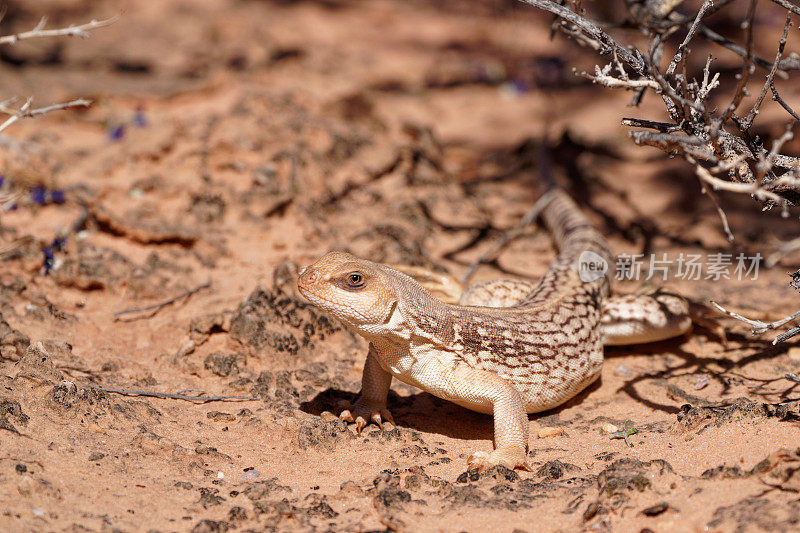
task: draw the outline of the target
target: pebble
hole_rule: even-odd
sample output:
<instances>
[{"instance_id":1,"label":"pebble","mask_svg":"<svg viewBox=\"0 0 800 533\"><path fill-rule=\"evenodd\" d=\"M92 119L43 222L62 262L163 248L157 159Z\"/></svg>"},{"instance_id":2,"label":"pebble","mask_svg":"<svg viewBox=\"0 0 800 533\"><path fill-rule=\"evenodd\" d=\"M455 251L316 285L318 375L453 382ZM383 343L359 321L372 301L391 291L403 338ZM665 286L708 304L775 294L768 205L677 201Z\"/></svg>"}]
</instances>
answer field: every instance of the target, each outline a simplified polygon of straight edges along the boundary
<instances>
[{"instance_id":1,"label":"pebble","mask_svg":"<svg viewBox=\"0 0 800 533\"><path fill-rule=\"evenodd\" d=\"M556 436L563 434L563 428L551 427L543 427L538 430L538 438L544 438Z\"/></svg>"},{"instance_id":2,"label":"pebble","mask_svg":"<svg viewBox=\"0 0 800 533\"><path fill-rule=\"evenodd\" d=\"M19 493L24 496L30 495L33 491L35 487L35 483L31 477L27 475L24 475L18 484L17 488Z\"/></svg>"},{"instance_id":3,"label":"pebble","mask_svg":"<svg viewBox=\"0 0 800 533\"><path fill-rule=\"evenodd\" d=\"M261 473L257 470L253 469L249 470L242 475L242 480L247 481L254 480L260 477Z\"/></svg>"},{"instance_id":4,"label":"pebble","mask_svg":"<svg viewBox=\"0 0 800 533\"><path fill-rule=\"evenodd\" d=\"M608 434L614 433L619 431L619 428L613 424L609 423L605 423L607 424L603 424L602 429L605 433L610 433Z\"/></svg>"},{"instance_id":5,"label":"pebble","mask_svg":"<svg viewBox=\"0 0 800 533\"><path fill-rule=\"evenodd\" d=\"M196 345L194 341L188 340L181 345L177 352L177 357L183 357L195 351Z\"/></svg>"},{"instance_id":6,"label":"pebble","mask_svg":"<svg viewBox=\"0 0 800 533\"><path fill-rule=\"evenodd\" d=\"M800 347L792 347L788 349L787 353L789 358L794 361L800 361Z\"/></svg>"}]
</instances>

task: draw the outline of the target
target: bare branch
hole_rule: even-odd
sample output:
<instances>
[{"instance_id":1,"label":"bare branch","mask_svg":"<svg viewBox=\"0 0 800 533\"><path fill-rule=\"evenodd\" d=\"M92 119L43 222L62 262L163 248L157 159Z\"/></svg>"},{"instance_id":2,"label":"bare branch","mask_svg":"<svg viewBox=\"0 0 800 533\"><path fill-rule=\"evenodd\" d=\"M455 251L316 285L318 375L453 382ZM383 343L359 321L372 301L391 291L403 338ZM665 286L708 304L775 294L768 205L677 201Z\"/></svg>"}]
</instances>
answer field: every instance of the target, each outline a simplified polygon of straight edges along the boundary
<instances>
[{"instance_id":1,"label":"bare branch","mask_svg":"<svg viewBox=\"0 0 800 533\"><path fill-rule=\"evenodd\" d=\"M259 398L247 396L228 395L214 396L204 396L200 395L196 396L185 395L180 393L168 393L153 391L129 389L110 388L91 385L92 388L105 392L133 396L142 396L166 399L175 399L201 403L232 400L237 401L259 401ZM185 389L187 391L194 389Z\"/></svg>"},{"instance_id":2,"label":"bare branch","mask_svg":"<svg viewBox=\"0 0 800 533\"><path fill-rule=\"evenodd\" d=\"M636 72L641 75L645 75L645 65L639 53L633 53L618 43L593 22L577 14L565 7L554 2L546 0L519 0L525 3L550 12L564 20L574 25L590 37L603 44L606 48L600 53L610 53L615 50L622 60Z\"/></svg>"},{"instance_id":3,"label":"bare branch","mask_svg":"<svg viewBox=\"0 0 800 533\"><path fill-rule=\"evenodd\" d=\"M664 133L676 132L682 130L679 124L659 122L641 119L624 117L621 121L621 124L628 126L654 129Z\"/></svg>"},{"instance_id":4,"label":"bare branch","mask_svg":"<svg viewBox=\"0 0 800 533\"><path fill-rule=\"evenodd\" d=\"M680 134L664 133L658 133L642 131L629 132L629 135L636 144L651 146L658 148L665 152L670 153L688 154L702 160L716 162L717 159L714 153L713 149L709 148L706 141L699 137Z\"/></svg>"},{"instance_id":5,"label":"bare branch","mask_svg":"<svg viewBox=\"0 0 800 533\"><path fill-rule=\"evenodd\" d=\"M20 41L29 39L38 38L62 36L75 36L83 38L89 37L89 31L110 25L117 21L121 16L116 15L108 19L98 20L93 20L88 23L56 29L47 30L43 29L47 22L47 18L42 18L38 24L30 31L0 37L0 45L5 44L15 44Z\"/></svg>"},{"instance_id":6,"label":"bare branch","mask_svg":"<svg viewBox=\"0 0 800 533\"><path fill-rule=\"evenodd\" d=\"M702 192L708 196L712 201L719 215L723 225L723 229L729 242L734 241L734 236L730 228L727 216L722 208L718 202L714 193L710 190L701 182L701 188Z\"/></svg>"},{"instance_id":7,"label":"bare branch","mask_svg":"<svg viewBox=\"0 0 800 533\"><path fill-rule=\"evenodd\" d=\"M744 129L748 129L752 124L755 117L758 113L759 109L768 89L774 85L774 78L777 71L780 60L784 50L787 39L789 29L791 26L791 14L787 13L783 33L779 42L778 49L776 56L761 92L753 107L744 120Z\"/></svg>"},{"instance_id":8,"label":"bare branch","mask_svg":"<svg viewBox=\"0 0 800 533\"><path fill-rule=\"evenodd\" d=\"M714 193L720 190L750 195L767 208L777 205L785 209L800 196L800 158L781 154L780 150L792 134L788 131L767 150L758 136L749 132L764 105L768 91L795 121L800 121L800 116L781 98L775 83L776 79L789 77L787 71L800 70L800 58L794 53L784 56L791 20L788 13L773 61L756 57L754 43L757 0L750 0L745 18L742 22L744 47L723 37L702 25L703 18L731 4L734 0L704 0L698 11L690 17L673 11L679 1L652 2L626 1L636 27L651 38L645 53L632 46L624 46L605 32L606 25L589 19L576 3L559 4L549 0L520 0L526 3L553 13L558 18L552 27L610 57L606 65L597 65L592 73L580 72L581 76L606 87L634 91L632 104L637 106L646 90L652 90L661 97L669 116L669 121L654 121L636 118L623 118L623 125L652 131L632 131L628 134L635 143L655 147L667 153L680 155L693 166L701 185L719 213L726 236L732 237L727 218ZM701 80L688 78L686 64L692 39L701 35L730 49L744 58L738 77L738 82L728 104L720 109L712 98L720 84L720 73L712 71L712 55L707 55ZM744 118L735 113L748 93L747 85L757 65L766 68L767 75L760 93ZM665 71L660 69L666 38L685 27L687 31ZM800 9L785 0L772 0L793 13ZM725 128L732 123L738 131L729 132Z\"/></svg>"},{"instance_id":9,"label":"bare branch","mask_svg":"<svg viewBox=\"0 0 800 533\"><path fill-rule=\"evenodd\" d=\"M84 99L78 99L63 103L54 104L40 108L30 109L32 99L28 98L26 102L20 109L15 112L8 109L3 103L0 111L4 112L12 115L0 125L0 133L21 118L32 117L46 114L53 111L76 107L87 107L91 105L91 101Z\"/></svg>"},{"instance_id":10,"label":"bare branch","mask_svg":"<svg viewBox=\"0 0 800 533\"><path fill-rule=\"evenodd\" d=\"M757 183L736 183L720 179L714 176L705 168L697 164L695 170L698 177L709 185L715 190L723 190L732 192L749 194L762 201L771 201L778 204L782 204L787 201L777 194L759 187Z\"/></svg>"},{"instance_id":11,"label":"bare branch","mask_svg":"<svg viewBox=\"0 0 800 533\"><path fill-rule=\"evenodd\" d=\"M179 300L195 294L198 292L211 286L211 280L210 280L189 290L185 291L178 295L158 303L149 306L118 311L114 313L115 320L119 320L119 317L127 314L148 312L151 311L157 311Z\"/></svg>"},{"instance_id":12,"label":"bare branch","mask_svg":"<svg viewBox=\"0 0 800 533\"><path fill-rule=\"evenodd\" d=\"M800 15L800 8L792 3L788 0L771 0L775 3L795 14Z\"/></svg>"},{"instance_id":13,"label":"bare branch","mask_svg":"<svg viewBox=\"0 0 800 533\"><path fill-rule=\"evenodd\" d=\"M743 58L747 57L747 50L743 47L733 42L705 26L701 24L699 30L700 35L710 41L720 45ZM788 78L786 70L800 70L800 60L795 57L790 57L782 60L778 67L778 77L784 79ZM759 56L753 55L753 60L756 65L766 70L771 69L771 63L767 60Z\"/></svg>"},{"instance_id":14,"label":"bare branch","mask_svg":"<svg viewBox=\"0 0 800 533\"><path fill-rule=\"evenodd\" d=\"M779 328L787 323L800 317L800 311L777 321L766 323L760 320L750 319L732 311L730 311L713 301L710 304L723 313L731 317L741 321L751 326L751 334L756 335ZM773 342L773 345L788 339L800 332L800 328L796 327L778 336Z\"/></svg>"},{"instance_id":15,"label":"bare branch","mask_svg":"<svg viewBox=\"0 0 800 533\"><path fill-rule=\"evenodd\" d=\"M684 53L689 43L694 36L702 19L713 2L710 0L704 0L704 1L697 15L684 40L679 46L667 69L666 73L668 76L674 73L675 69L680 61L684 58Z\"/></svg>"},{"instance_id":16,"label":"bare branch","mask_svg":"<svg viewBox=\"0 0 800 533\"><path fill-rule=\"evenodd\" d=\"M775 89L774 78L770 84L770 89L772 93L772 99L780 104L796 121L800 121L800 115L791 108L780 96L776 88Z\"/></svg>"},{"instance_id":17,"label":"bare branch","mask_svg":"<svg viewBox=\"0 0 800 533\"><path fill-rule=\"evenodd\" d=\"M632 80L625 78L611 76L609 73L611 69L611 63L602 69L596 65L594 74L590 74L584 71L581 76L594 82L610 88L627 88L633 90L638 90L642 88L660 89L659 84L652 80L643 78Z\"/></svg>"},{"instance_id":18,"label":"bare branch","mask_svg":"<svg viewBox=\"0 0 800 533\"><path fill-rule=\"evenodd\" d=\"M746 86L753 69L753 24L757 0L751 0L746 19L744 23L746 26L746 54L744 62L737 87L734 93L734 97L731 103L720 118L716 120L715 130L721 128L736 109L745 95L746 90Z\"/></svg>"}]
</instances>

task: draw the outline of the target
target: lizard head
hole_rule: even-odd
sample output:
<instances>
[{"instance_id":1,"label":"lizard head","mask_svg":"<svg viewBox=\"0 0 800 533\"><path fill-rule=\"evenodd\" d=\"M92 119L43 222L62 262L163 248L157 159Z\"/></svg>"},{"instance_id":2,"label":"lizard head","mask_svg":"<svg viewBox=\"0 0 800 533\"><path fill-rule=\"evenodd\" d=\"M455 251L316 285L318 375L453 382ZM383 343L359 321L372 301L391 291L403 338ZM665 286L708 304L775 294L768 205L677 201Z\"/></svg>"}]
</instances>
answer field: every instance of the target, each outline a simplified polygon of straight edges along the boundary
<instances>
[{"instance_id":1,"label":"lizard head","mask_svg":"<svg viewBox=\"0 0 800 533\"><path fill-rule=\"evenodd\" d=\"M300 270L297 283L300 293L312 303L335 316L349 326L364 333L384 324L390 319L398 301L390 270L375 263L357 258L347 253L339 252L329 252L314 263Z\"/></svg>"}]
</instances>

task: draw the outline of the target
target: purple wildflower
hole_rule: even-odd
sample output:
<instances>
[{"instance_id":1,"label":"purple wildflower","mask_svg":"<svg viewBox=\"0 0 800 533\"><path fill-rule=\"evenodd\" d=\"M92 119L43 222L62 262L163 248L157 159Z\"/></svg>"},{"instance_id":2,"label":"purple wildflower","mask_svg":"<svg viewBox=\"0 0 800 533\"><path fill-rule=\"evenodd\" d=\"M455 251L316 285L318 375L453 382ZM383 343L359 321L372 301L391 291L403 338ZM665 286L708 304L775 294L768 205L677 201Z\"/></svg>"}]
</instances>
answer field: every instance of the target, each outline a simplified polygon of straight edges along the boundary
<instances>
[{"instance_id":1,"label":"purple wildflower","mask_svg":"<svg viewBox=\"0 0 800 533\"><path fill-rule=\"evenodd\" d=\"M114 141L118 141L122 139L124 135L125 131L124 129L124 125L118 125L109 129L109 135L110 139Z\"/></svg>"},{"instance_id":2,"label":"purple wildflower","mask_svg":"<svg viewBox=\"0 0 800 533\"><path fill-rule=\"evenodd\" d=\"M46 205L46 190L44 187L38 186L30 189L31 200L35 203L39 205Z\"/></svg>"},{"instance_id":3,"label":"purple wildflower","mask_svg":"<svg viewBox=\"0 0 800 533\"><path fill-rule=\"evenodd\" d=\"M50 198L53 203L58 204L64 204L65 202L65 196L63 191L61 190L53 190L50 194Z\"/></svg>"},{"instance_id":4,"label":"purple wildflower","mask_svg":"<svg viewBox=\"0 0 800 533\"><path fill-rule=\"evenodd\" d=\"M147 127L147 120L143 108L138 108L135 113L133 119L133 124L139 128L143 128Z\"/></svg>"},{"instance_id":5,"label":"purple wildflower","mask_svg":"<svg viewBox=\"0 0 800 533\"><path fill-rule=\"evenodd\" d=\"M44 275L48 275L52 269L54 262L54 253L51 247L43 248L44 260L43 269Z\"/></svg>"}]
</instances>

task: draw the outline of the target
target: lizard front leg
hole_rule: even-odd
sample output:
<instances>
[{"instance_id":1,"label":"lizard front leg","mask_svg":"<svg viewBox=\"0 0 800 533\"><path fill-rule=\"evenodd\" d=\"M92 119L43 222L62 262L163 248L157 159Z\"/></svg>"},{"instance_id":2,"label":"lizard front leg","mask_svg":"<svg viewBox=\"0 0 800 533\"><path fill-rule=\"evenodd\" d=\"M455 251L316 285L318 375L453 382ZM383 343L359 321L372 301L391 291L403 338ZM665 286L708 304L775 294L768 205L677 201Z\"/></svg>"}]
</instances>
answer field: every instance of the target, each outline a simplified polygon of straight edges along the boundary
<instances>
[{"instance_id":1,"label":"lizard front leg","mask_svg":"<svg viewBox=\"0 0 800 533\"><path fill-rule=\"evenodd\" d=\"M356 429L359 433L368 423L373 422L383 429L383 422L387 421L394 424L394 420L387 408L387 396L393 376L382 368L377 359L377 353L374 347L370 342L369 351L364 366L362 377L362 387L359 397L352 407L352 411L347 409L342 411L339 417L343 421L355 424Z\"/></svg>"}]
</instances>

